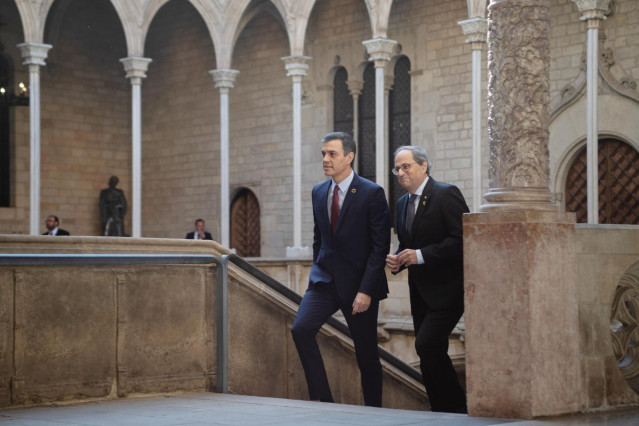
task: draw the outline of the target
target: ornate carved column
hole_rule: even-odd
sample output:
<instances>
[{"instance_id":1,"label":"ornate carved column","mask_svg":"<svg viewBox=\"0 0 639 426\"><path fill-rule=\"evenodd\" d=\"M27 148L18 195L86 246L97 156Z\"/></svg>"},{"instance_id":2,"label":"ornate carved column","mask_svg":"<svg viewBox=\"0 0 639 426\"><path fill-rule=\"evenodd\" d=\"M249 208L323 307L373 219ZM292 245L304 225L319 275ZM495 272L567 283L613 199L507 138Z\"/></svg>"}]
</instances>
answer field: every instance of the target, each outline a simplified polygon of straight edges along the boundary
<instances>
[{"instance_id":1,"label":"ornate carved column","mask_svg":"<svg viewBox=\"0 0 639 426\"><path fill-rule=\"evenodd\" d=\"M349 79L347 83L350 93L353 99L353 138L357 141L359 140L358 135L358 123L359 119L358 114L359 110L358 103L359 97L363 90L363 86L364 82L360 80L351 80Z\"/></svg>"},{"instance_id":2,"label":"ornate carved column","mask_svg":"<svg viewBox=\"0 0 639 426\"><path fill-rule=\"evenodd\" d=\"M223 68L209 71L212 76L215 83L215 87L220 90L220 226L221 244L225 247L230 247L230 200L229 189L230 185L229 172L229 95L230 89L234 87L234 82L240 71L236 70Z\"/></svg>"},{"instance_id":3,"label":"ornate carved column","mask_svg":"<svg viewBox=\"0 0 639 426\"><path fill-rule=\"evenodd\" d=\"M598 99L598 35L599 23L606 18L604 14L608 8L610 0L573 0L582 14L580 19L586 21L587 25L587 67L586 74L587 130L587 190L588 224L597 224L599 219L598 186L598 113L597 109Z\"/></svg>"},{"instance_id":4,"label":"ornate carved column","mask_svg":"<svg viewBox=\"0 0 639 426\"><path fill-rule=\"evenodd\" d=\"M48 51L53 45L28 42L16 45L20 50L24 60L23 64L29 66L30 82L29 106L30 112L30 235L39 235L40 221L40 168L41 122L40 113L41 109L40 100L40 67L46 65L45 61L47 57Z\"/></svg>"},{"instance_id":5,"label":"ornate carved column","mask_svg":"<svg viewBox=\"0 0 639 426\"><path fill-rule=\"evenodd\" d=\"M141 91L142 79L146 77L146 73L148 66L152 60L148 58L136 57L128 57L120 59L126 72L126 77L130 79L132 90L132 236L137 238L141 237L141 218L142 202L141 198L142 180L142 133Z\"/></svg>"},{"instance_id":6,"label":"ornate carved column","mask_svg":"<svg viewBox=\"0 0 639 426\"><path fill-rule=\"evenodd\" d=\"M549 187L548 132L549 114L549 52L550 0L492 0L488 8L489 98L490 190L486 197L488 204L482 205L479 213L464 215L464 302L468 411L471 416L515 418L532 418L578 412L581 405L582 366L579 362L580 342L574 336L579 327L575 213L561 213L552 205Z\"/></svg>"},{"instance_id":7,"label":"ornate carved column","mask_svg":"<svg viewBox=\"0 0 639 426\"><path fill-rule=\"evenodd\" d=\"M551 203L551 194L549 188L549 153L548 149L549 101L549 74L550 54L549 43L550 21L549 2L542 0L492 0L489 6L488 31L488 65L489 73L488 96L489 110L488 125L490 146L489 191L485 196L487 203L481 206L480 211L485 212L491 211L536 210L557 211L556 206Z\"/></svg>"},{"instance_id":8,"label":"ornate carved column","mask_svg":"<svg viewBox=\"0 0 639 426\"><path fill-rule=\"evenodd\" d=\"M390 60L397 41L384 38L375 38L363 42L370 56L370 60L374 61L376 76L375 86L376 118L376 182L383 187L388 195L387 167L385 147L386 128L385 124L386 120L386 108L384 91L385 87L384 68L388 61Z\"/></svg>"},{"instance_id":9,"label":"ornate carved column","mask_svg":"<svg viewBox=\"0 0 639 426\"><path fill-rule=\"evenodd\" d=\"M307 73L310 57L302 56L289 56L281 58L285 63L285 67L288 76L292 77L293 85L293 199L294 203L293 214L293 225L294 235L292 247L287 247L287 257L307 257L310 253L310 248L301 246L301 223L302 219L301 210L301 132L301 113L302 79Z\"/></svg>"},{"instance_id":10,"label":"ornate carved column","mask_svg":"<svg viewBox=\"0 0 639 426\"><path fill-rule=\"evenodd\" d=\"M473 186L473 196L472 211L475 212L479 211L482 197L482 175L481 152L482 133L481 118L481 56L483 47L486 43L487 21L485 18L476 17L470 19L457 22L462 28L464 34L468 36L466 43L471 44L472 64L472 80L471 85L472 107L472 150Z\"/></svg>"}]
</instances>

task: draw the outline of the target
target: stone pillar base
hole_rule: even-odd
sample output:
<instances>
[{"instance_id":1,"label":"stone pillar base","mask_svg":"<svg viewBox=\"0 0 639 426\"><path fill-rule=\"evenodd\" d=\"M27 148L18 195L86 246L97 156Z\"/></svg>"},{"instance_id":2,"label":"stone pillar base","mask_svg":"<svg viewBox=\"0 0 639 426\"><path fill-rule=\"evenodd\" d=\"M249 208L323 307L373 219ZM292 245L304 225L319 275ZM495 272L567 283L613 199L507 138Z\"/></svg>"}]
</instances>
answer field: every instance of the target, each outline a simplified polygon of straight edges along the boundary
<instances>
[{"instance_id":1,"label":"stone pillar base","mask_svg":"<svg viewBox=\"0 0 639 426\"><path fill-rule=\"evenodd\" d=\"M538 211L516 211L470 214L464 215L464 263L465 281L466 359L468 407L470 416L517 418L529 419L537 417L580 412L580 379L579 344L575 246L575 214Z\"/></svg>"},{"instance_id":2,"label":"stone pillar base","mask_svg":"<svg viewBox=\"0 0 639 426\"><path fill-rule=\"evenodd\" d=\"M547 188L536 188L494 188L489 190L484 196L487 203L480 206L479 211L483 213L502 211L516 211L523 210L546 211L558 211L558 207L552 203L552 196Z\"/></svg>"}]
</instances>

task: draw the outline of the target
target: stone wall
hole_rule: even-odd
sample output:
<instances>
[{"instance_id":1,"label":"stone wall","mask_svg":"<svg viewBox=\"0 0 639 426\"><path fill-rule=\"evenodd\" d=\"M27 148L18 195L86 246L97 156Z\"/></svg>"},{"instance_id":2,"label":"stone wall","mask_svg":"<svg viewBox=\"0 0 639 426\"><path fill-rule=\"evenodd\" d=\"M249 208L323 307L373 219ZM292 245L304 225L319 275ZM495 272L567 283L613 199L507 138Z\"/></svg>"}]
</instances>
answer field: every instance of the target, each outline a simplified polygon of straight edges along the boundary
<instances>
[{"instance_id":1,"label":"stone wall","mask_svg":"<svg viewBox=\"0 0 639 426\"><path fill-rule=\"evenodd\" d=\"M123 397L133 393L166 392L182 390L213 390L216 380L216 276L214 267L201 265L116 265L106 266L64 265L19 266L1 265L0 273L0 406L18 406L60 401ZM308 399L304 374L289 332L298 306L231 263L229 270L229 350L228 388L231 393L299 399ZM59 238L3 236L0 240L0 253L61 253L206 254L219 256L227 252L214 242L159 239L135 239L84 237ZM321 330L318 339L326 363L333 394L339 403L363 404L352 341L329 325ZM384 407L426 410L428 404L423 387L384 360Z\"/></svg>"}]
</instances>

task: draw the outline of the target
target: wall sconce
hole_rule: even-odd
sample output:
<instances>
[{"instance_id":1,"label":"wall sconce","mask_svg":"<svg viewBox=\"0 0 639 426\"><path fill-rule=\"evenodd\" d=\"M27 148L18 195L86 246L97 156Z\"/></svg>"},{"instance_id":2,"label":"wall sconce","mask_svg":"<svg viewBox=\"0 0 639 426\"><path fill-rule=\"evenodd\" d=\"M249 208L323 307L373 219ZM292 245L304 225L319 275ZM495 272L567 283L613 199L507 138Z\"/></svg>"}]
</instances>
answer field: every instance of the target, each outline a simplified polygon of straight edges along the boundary
<instances>
[{"instance_id":1,"label":"wall sconce","mask_svg":"<svg viewBox=\"0 0 639 426\"><path fill-rule=\"evenodd\" d=\"M21 81L18 86L18 93L16 94L7 90L4 86L0 86L0 106L4 107L17 106L28 106L29 104L28 87Z\"/></svg>"}]
</instances>

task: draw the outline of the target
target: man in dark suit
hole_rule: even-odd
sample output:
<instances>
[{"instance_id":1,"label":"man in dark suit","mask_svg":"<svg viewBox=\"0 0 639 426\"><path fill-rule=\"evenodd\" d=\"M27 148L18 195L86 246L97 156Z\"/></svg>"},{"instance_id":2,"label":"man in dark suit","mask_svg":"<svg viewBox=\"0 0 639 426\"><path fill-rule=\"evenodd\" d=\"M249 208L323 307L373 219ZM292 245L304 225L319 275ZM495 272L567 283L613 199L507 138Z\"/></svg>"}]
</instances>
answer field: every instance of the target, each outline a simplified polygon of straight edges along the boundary
<instances>
[{"instance_id":1,"label":"man in dark suit","mask_svg":"<svg viewBox=\"0 0 639 426\"><path fill-rule=\"evenodd\" d=\"M301 303L291 331L305 373L310 399L329 402L333 400L321 354L315 338L321 326L339 309L343 313L354 343L365 404L369 406L382 406L382 373L377 340L377 319L380 300L387 297L388 289L384 266L390 243L390 221L388 204L383 190L379 185L360 177L353 172L352 165L356 152L356 145L352 136L342 132L328 133L322 140L322 163L325 175L332 178L315 186L312 191L314 225L313 248L313 264L310 272L308 288Z\"/></svg>"},{"instance_id":2,"label":"man in dark suit","mask_svg":"<svg viewBox=\"0 0 639 426\"><path fill-rule=\"evenodd\" d=\"M205 240L212 240L212 237L210 233L205 231L205 221L199 217L195 222L195 231L186 234L186 239Z\"/></svg>"},{"instance_id":3,"label":"man in dark suit","mask_svg":"<svg viewBox=\"0 0 639 426\"><path fill-rule=\"evenodd\" d=\"M397 202L396 230L400 244L396 253L387 255L387 265L394 274L408 266L410 299L416 339L415 346L420 359L420 366L432 411L466 413L466 398L447 352L449 335L463 314L463 260L462 215L470 211L458 187L436 181L430 176L430 167L426 151L415 146L401 146L395 153L395 166L392 172L397 175L399 183L407 192Z\"/></svg>"},{"instance_id":4,"label":"man in dark suit","mask_svg":"<svg viewBox=\"0 0 639 426\"><path fill-rule=\"evenodd\" d=\"M45 224L48 231L42 234L44 235L57 236L68 236L71 234L67 231L59 228L59 220L57 216L51 215L46 218Z\"/></svg>"}]
</instances>

